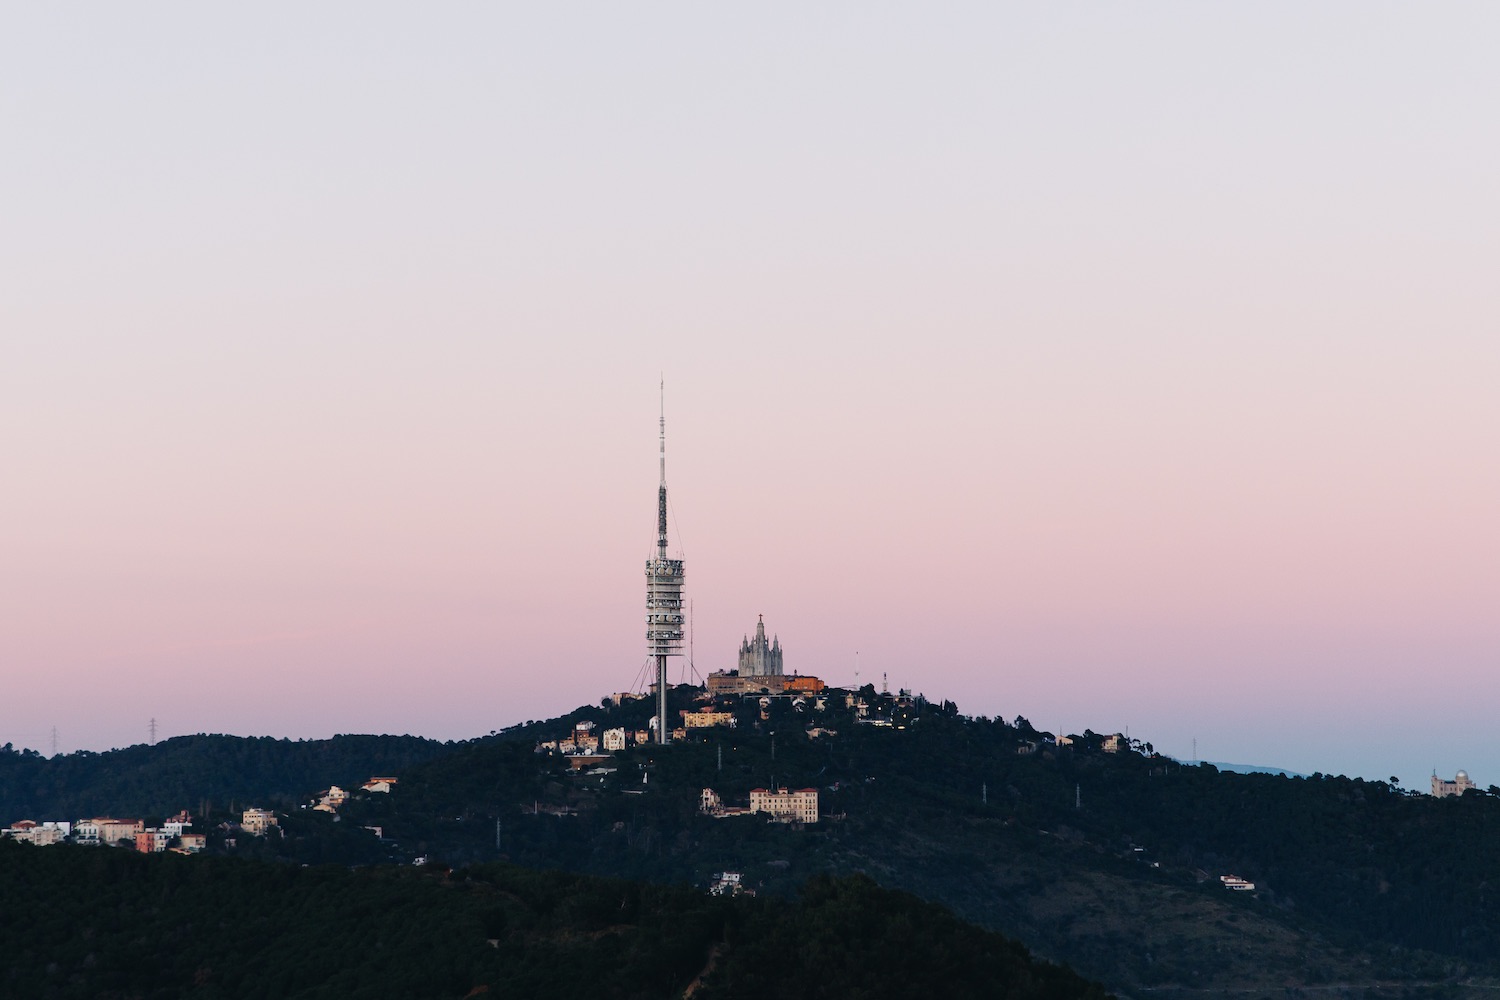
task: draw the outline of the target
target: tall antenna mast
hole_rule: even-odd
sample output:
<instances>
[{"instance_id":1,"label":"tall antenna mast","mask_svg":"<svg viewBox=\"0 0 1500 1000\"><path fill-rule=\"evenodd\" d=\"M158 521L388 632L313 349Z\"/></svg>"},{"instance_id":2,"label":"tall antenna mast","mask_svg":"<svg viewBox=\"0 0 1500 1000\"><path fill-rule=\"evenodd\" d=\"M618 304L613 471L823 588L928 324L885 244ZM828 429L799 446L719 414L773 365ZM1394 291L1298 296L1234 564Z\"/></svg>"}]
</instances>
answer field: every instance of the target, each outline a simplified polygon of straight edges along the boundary
<instances>
[{"instance_id":1,"label":"tall antenna mast","mask_svg":"<svg viewBox=\"0 0 1500 1000\"><path fill-rule=\"evenodd\" d=\"M657 730L656 739L659 746L670 741L670 732L667 727L667 694L668 680L667 657L682 655L684 617L682 612L683 560L667 558L668 506L665 463L664 378L661 384L661 408L659 422L659 447L660 479L658 493L657 553L655 559L648 560L646 568L648 583L647 610L647 632L648 650L656 659Z\"/></svg>"},{"instance_id":2,"label":"tall antenna mast","mask_svg":"<svg viewBox=\"0 0 1500 1000\"><path fill-rule=\"evenodd\" d=\"M667 552L667 528L668 520L666 475L665 470L665 430L664 407L664 378L660 387L659 449L660 475L658 498L658 557L665 560Z\"/></svg>"},{"instance_id":3,"label":"tall antenna mast","mask_svg":"<svg viewBox=\"0 0 1500 1000\"><path fill-rule=\"evenodd\" d=\"M157 721L153 716L149 723L150 742L153 746L156 741L157 731Z\"/></svg>"}]
</instances>

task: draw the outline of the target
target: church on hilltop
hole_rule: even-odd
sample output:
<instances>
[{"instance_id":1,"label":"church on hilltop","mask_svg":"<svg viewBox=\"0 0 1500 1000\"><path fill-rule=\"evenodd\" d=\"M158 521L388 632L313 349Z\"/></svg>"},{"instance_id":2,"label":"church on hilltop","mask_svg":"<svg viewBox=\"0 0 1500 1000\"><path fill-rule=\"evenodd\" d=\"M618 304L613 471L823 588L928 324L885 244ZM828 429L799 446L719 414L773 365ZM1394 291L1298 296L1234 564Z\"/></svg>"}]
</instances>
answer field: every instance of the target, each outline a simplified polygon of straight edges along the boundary
<instances>
[{"instance_id":1,"label":"church on hilltop","mask_svg":"<svg viewBox=\"0 0 1500 1000\"><path fill-rule=\"evenodd\" d=\"M706 679L706 689L714 695L782 694L795 683L800 685L799 690L821 690L821 682L814 678L791 678L784 676L783 653L778 637L767 638L763 615L758 620L754 635L744 637L739 652L737 669L711 673Z\"/></svg>"},{"instance_id":2,"label":"church on hilltop","mask_svg":"<svg viewBox=\"0 0 1500 1000\"><path fill-rule=\"evenodd\" d=\"M754 638L745 637L739 652L738 673L740 677L781 676L783 673L783 656L778 637L774 637L768 644L762 614L758 619Z\"/></svg>"}]
</instances>

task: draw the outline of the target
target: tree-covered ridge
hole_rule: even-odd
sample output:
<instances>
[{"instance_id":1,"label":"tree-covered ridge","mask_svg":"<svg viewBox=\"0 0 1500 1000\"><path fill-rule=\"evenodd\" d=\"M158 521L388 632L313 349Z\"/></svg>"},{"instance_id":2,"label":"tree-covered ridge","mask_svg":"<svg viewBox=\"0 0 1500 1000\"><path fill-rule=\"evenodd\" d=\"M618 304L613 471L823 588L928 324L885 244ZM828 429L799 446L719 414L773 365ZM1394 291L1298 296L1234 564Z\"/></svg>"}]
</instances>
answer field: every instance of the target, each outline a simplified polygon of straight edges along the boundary
<instances>
[{"instance_id":1,"label":"tree-covered ridge","mask_svg":"<svg viewBox=\"0 0 1500 1000\"><path fill-rule=\"evenodd\" d=\"M64 847L42 848L0 842L0 889L7 904L0 912L0 995L39 998L383 998L540 997L658 998L682 995L691 985L695 998L910 997L915 983L940 984L945 996L1032 1000L1103 999L1103 989L1062 968L1033 960L1019 945L959 921L945 909L858 879L818 879L796 900L710 897L698 891L489 864L456 871L387 867L353 870Z\"/></svg>"},{"instance_id":2,"label":"tree-covered ridge","mask_svg":"<svg viewBox=\"0 0 1500 1000\"><path fill-rule=\"evenodd\" d=\"M1063 747L1025 722L962 718L951 705L922 705L903 730L859 724L835 697L821 713L783 701L739 703L736 729L705 730L683 745L636 748L609 759L610 773L591 775L504 739L469 746L410 770L395 794L351 803L348 817L377 824L402 845L456 859L495 857L494 820L503 823L503 853L516 861L657 880L703 880L720 868L740 869L765 890L784 892L815 873L868 871L886 885L906 888L1104 978L1112 987L1193 985L1208 975L1227 985L1250 975L1314 985L1337 979L1429 981L1500 972L1500 918L1490 886L1500 885L1500 859L1490 847L1500 820L1500 798L1480 793L1443 801L1405 793L1387 783L1318 775L1305 779L1222 773L1156 756L1142 746L1111 754L1094 733ZM754 818L710 819L697 814L698 792L710 786L730 801L772 784L819 787L825 823L795 831ZM581 717L604 726L637 725L640 707L584 709L530 735L553 739ZM1218 881L1226 873L1256 881L1256 894L1229 894ZM867 688L862 698L883 712L882 698ZM679 707L691 707L690 692L678 691ZM838 733L809 738L813 725Z\"/></svg>"},{"instance_id":3,"label":"tree-covered ridge","mask_svg":"<svg viewBox=\"0 0 1500 1000\"><path fill-rule=\"evenodd\" d=\"M377 774L395 773L448 751L453 745L412 736L339 735L327 740L297 740L196 734L100 753L81 751L48 759L32 751L16 751L7 743L0 751L0 821L7 823L22 819L72 820L93 815L165 816L183 809L198 811L205 802L226 810L233 804L291 807L315 790L334 784L358 784Z\"/></svg>"},{"instance_id":4,"label":"tree-covered ridge","mask_svg":"<svg viewBox=\"0 0 1500 1000\"><path fill-rule=\"evenodd\" d=\"M263 839L236 835L220 797L207 824L211 850L298 863L368 864L430 855L461 866L497 861L667 883L704 884L715 871L737 870L764 893L789 895L817 874L867 873L883 885L910 891L1105 981L1114 990L1324 986L1335 982L1452 984L1474 975L1500 976L1500 921L1490 886L1500 885L1500 863L1489 845L1500 816L1500 798L1479 791L1444 801L1405 793L1387 783L1318 775L1303 779L1184 766L1139 744L1111 754L1098 734L1084 733L1067 747L1025 721L961 717L954 705L884 696L868 687L848 698L837 691L822 699L719 702L736 714L737 727L701 730L671 747L640 746L579 769L537 747L588 721L599 729L644 727L649 703L591 706L466 743L434 746L431 758L402 767L373 768L358 752L347 757L351 778L321 776L267 804L283 809L281 834ZM817 787L825 820L801 830L767 823L761 817L708 818L697 811L703 787L742 804L753 787ZM401 779L391 794L357 794L333 816L300 807L330 781L355 782L380 769ZM700 693L684 686L671 692L673 711L701 707ZM1228 893L1217 878L1229 873L1255 881L1255 893Z\"/></svg>"}]
</instances>

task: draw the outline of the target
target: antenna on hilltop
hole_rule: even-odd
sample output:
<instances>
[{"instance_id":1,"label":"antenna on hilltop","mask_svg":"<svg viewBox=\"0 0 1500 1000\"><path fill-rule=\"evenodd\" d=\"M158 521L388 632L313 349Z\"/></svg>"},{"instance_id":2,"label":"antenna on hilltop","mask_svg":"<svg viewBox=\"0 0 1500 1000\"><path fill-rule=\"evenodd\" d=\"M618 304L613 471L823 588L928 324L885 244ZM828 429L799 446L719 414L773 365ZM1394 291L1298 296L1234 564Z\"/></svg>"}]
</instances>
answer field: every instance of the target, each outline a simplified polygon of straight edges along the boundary
<instances>
[{"instance_id":1,"label":"antenna on hilltop","mask_svg":"<svg viewBox=\"0 0 1500 1000\"><path fill-rule=\"evenodd\" d=\"M153 746L156 741L158 725L156 720L153 716L150 720L148 727L150 736L150 742Z\"/></svg>"},{"instance_id":2,"label":"antenna on hilltop","mask_svg":"<svg viewBox=\"0 0 1500 1000\"><path fill-rule=\"evenodd\" d=\"M659 426L659 462L660 468L658 526L658 545L660 557L665 559L667 543L666 475L665 470L665 429L664 406L664 377L660 385Z\"/></svg>"},{"instance_id":3,"label":"antenna on hilltop","mask_svg":"<svg viewBox=\"0 0 1500 1000\"><path fill-rule=\"evenodd\" d=\"M655 557L647 562L646 571L648 586L647 603L647 638L649 654L656 660L656 741L659 746L668 743L671 737L667 724L668 656L682 656L684 617L682 611L683 559L668 559L668 504L665 466L664 377L660 387L659 446L660 481L658 492L658 527L657 550Z\"/></svg>"},{"instance_id":4,"label":"antenna on hilltop","mask_svg":"<svg viewBox=\"0 0 1500 1000\"><path fill-rule=\"evenodd\" d=\"M58 753L59 743L59 734L56 726L54 725L51 731L51 756L55 757Z\"/></svg>"}]
</instances>

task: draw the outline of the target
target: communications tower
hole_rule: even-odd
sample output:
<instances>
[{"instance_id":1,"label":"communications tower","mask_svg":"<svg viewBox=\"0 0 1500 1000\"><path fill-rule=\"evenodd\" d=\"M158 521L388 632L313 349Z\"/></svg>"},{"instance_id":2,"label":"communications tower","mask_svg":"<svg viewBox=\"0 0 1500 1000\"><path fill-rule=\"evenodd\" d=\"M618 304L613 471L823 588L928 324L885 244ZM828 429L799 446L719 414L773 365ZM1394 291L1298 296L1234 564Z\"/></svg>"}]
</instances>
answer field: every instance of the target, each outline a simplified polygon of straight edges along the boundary
<instances>
[{"instance_id":1,"label":"communications tower","mask_svg":"<svg viewBox=\"0 0 1500 1000\"><path fill-rule=\"evenodd\" d=\"M667 553L667 531L668 515L665 464L664 385L663 381L660 424L660 479L657 508L657 555L646 562L646 574L648 586L646 608L648 652L656 659L656 739L658 744L666 744L670 737L667 721L668 656L682 656L684 625L682 593L684 578L684 564L682 559L669 559Z\"/></svg>"}]
</instances>

